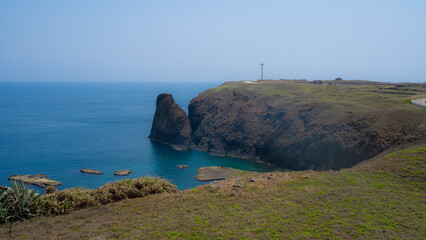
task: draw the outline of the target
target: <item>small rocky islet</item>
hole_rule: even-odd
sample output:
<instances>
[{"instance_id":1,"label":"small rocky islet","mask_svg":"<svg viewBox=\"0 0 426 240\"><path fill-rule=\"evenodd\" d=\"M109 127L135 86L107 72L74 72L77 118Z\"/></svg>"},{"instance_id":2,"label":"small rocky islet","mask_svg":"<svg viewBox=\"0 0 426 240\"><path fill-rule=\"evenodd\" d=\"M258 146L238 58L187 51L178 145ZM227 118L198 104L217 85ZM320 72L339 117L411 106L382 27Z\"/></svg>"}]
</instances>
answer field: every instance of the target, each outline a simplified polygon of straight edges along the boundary
<instances>
[{"instance_id":1,"label":"small rocky islet","mask_svg":"<svg viewBox=\"0 0 426 240\"><path fill-rule=\"evenodd\" d=\"M86 169L80 169L80 172L85 173L99 175L104 173L98 170Z\"/></svg>"},{"instance_id":2,"label":"small rocky islet","mask_svg":"<svg viewBox=\"0 0 426 240\"><path fill-rule=\"evenodd\" d=\"M121 176L125 176L130 174L131 172L132 174L132 171L128 169L124 170L118 170L114 172L114 175Z\"/></svg>"},{"instance_id":3,"label":"small rocky islet","mask_svg":"<svg viewBox=\"0 0 426 240\"><path fill-rule=\"evenodd\" d=\"M49 176L42 174L37 174L33 175L13 175L8 178L10 180L21 181L28 184L35 185L40 187L57 186L62 185L62 182L54 180L48 179L47 177Z\"/></svg>"},{"instance_id":4,"label":"small rocky islet","mask_svg":"<svg viewBox=\"0 0 426 240\"><path fill-rule=\"evenodd\" d=\"M49 179L47 178L48 176L44 174L27 175L19 174L15 174L17 175L12 175L8 177L8 180L21 181L24 183L41 187L45 188L48 187L53 187L62 185L62 182L55 180ZM88 169L80 169L80 172L90 174L99 175L104 173L98 170ZM123 176L129 175L132 171L128 169L124 169L126 170L118 170L114 172L114 175ZM0 185L0 189L6 189L9 187Z\"/></svg>"}]
</instances>

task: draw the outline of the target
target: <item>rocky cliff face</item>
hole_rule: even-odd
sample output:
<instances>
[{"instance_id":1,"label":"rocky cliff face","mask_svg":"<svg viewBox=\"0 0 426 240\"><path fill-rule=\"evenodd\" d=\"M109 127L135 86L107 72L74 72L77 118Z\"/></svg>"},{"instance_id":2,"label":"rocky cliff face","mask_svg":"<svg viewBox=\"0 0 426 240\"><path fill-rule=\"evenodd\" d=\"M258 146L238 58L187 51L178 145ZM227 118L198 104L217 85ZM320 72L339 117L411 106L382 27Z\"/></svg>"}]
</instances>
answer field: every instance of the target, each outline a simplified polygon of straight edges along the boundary
<instances>
[{"instance_id":1,"label":"rocky cliff face","mask_svg":"<svg viewBox=\"0 0 426 240\"><path fill-rule=\"evenodd\" d=\"M381 96L372 92L369 86L360 90L337 86L315 86L295 84L273 85L275 84L253 85L234 84L225 84L218 88L206 91L192 100L189 106L189 119L190 127L185 127L185 140L191 139L191 148L232 157L263 160L290 169L304 169L313 168L317 170L338 169L349 167L363 160L370 158L391 147L424 138L426 134L426 111L419 111L399 100L398 95ZM188 129L193 129L190 135ZM329 95L334 95L331 99Z\"/></svg>"},{"instance_id":2,"label":"rocky cliff face","mask_svg":"<svg viewBox=\"0 0 426 240\"><path fill-rule=\"evenodd\" d=\"M173 146L180 149L184 149L188 147L190 143L191 137L191 126L188 118L184 110L180 106L175 103L173 98L171 94L159 94L157 98L156 105L156 111L155 113L151 131L149 138L154 141L159 141Z\"/></svg>"},{"instance_id":3,"label":"rocky cliff face","mask_svg":"<svg viewBox=\"0 0 426 240\"><path fill-rule=\"evenodd\" d=\"M339 169L352 166L361 161L374 156L390 147L419 139L425 134L417 128L424 120L413 114L402 115L398 112L383 112L364 114L352 114L334 119L321 112L327 106L313 105L296 108L291 107L275 108L264 102L259 102L254 98L241 99L236 96L230 99L220 99L204 98L200 96L193 100L189 108L189 115L193 130L192 142L193 148L218 153L225 153L229 156L238 158L259 159L290 169L304 169L313 168L318 170Z\"/></svg>"}]
</instances>

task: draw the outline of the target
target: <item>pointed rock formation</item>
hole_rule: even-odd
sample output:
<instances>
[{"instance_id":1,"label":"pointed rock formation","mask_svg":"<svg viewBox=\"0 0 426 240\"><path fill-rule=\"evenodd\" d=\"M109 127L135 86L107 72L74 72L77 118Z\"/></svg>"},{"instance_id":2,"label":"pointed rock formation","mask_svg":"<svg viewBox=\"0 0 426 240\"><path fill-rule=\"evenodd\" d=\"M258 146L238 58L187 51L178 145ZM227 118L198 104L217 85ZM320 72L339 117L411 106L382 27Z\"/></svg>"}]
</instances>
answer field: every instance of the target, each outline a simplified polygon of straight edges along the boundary
<instances>
[{"instance_id":1,"label":"pointed rock formation","mask_svg":"<svg viewBox=\"0 0 426 240\"><path fill-rule=\"evenodd\" d=\"M157 141L171 145L175 148L181 150L186 150L189 146L191 138L191 126L188 118L185 112L179 105L175 103L173 98L171 94L162 93L157 96L156 107L156 111L155 113L151 131L149 138L154 141Z\"/></svg>"}]
</instances>

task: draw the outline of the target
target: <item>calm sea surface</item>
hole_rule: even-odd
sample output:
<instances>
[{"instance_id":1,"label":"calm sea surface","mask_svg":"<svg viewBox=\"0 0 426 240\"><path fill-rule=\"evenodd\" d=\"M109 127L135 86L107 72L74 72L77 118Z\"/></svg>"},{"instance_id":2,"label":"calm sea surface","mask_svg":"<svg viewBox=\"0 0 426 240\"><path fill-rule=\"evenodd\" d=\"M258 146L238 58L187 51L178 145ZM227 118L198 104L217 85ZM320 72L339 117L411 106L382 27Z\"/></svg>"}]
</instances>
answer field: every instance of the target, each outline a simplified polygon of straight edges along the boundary
<instances>
[{"instance_id":1,"label":"calm sea surface","mask_svg":"<svg viewBox=\"0 0 426 240\"><path fill-rule=\"evenodd\" d=\"M190 100L205 90L219 85L220 83L43 83L22 83L0 82L0 185L9 185L8 176L15 174L47 174L50 179L61 181L63 185L59 189L74 187L96 188L105 183L123 178L112 174L115 170L126 169L132 170L131 178L148 175L166 178L178 186L181 190L191 188L204 183L193 179L199 167L220 165L244 170L261 171L272 170L266 166L250 161L210 156L206 153L191 150L183 152L175 151L168 146L152 142L148 139L155 110L156 96L160 93L172 93L176 102L186 110ZM94 175L79 173L81 168L97 169L105 173L101 175ZM188 169L180 169L175 166L181 164L189 165Z\"/></svg>"}]
</instances>

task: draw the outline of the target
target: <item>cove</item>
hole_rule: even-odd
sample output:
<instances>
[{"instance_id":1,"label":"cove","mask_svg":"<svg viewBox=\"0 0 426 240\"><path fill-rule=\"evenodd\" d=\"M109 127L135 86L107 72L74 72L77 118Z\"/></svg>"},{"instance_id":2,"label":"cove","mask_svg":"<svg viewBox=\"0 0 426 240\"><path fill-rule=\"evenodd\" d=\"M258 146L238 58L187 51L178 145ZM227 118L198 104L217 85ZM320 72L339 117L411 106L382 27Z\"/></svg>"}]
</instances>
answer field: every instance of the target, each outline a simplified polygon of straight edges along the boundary
<instances>
[{"instance_id":1,"label":"cove","mask_svg":"<svg viewBox=\"0 0 426 240\"><path fill-rule=\"evenodd\" d=\"M178 186L180 190L192 188L205 183L194 180L198 167L213 166L223 166L252 171L270 171L272 168L254 161L212 156L207 153L191 150L182 152L174 150L169 146L149 141L147 137L150 131L155 110L155 103L157 95L165 92L173 94L175 101L186 111L190 100L205 90L220 85L220 83L199 83L165 82L160 83L140 82L109 83L103 82L90 83L48 82L1 82L0 90L0 185L9 185L7 177L14 174L46 174L51 179L63 182L59 189L74 187L96 188L108 182L122 179L123 177L113 175L115 170L128 169L133 171L128 177L132 178L142 176L158 176L169 180ZM83 167L102 171L103 175L93 175L81 173ZM190 165L185 169L176 168L181 164Z\"/></svg>"}]
</instances>

